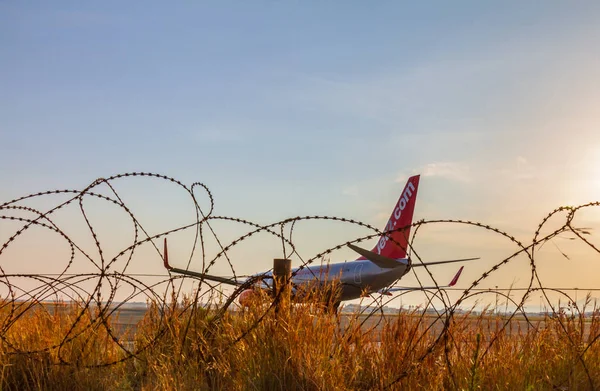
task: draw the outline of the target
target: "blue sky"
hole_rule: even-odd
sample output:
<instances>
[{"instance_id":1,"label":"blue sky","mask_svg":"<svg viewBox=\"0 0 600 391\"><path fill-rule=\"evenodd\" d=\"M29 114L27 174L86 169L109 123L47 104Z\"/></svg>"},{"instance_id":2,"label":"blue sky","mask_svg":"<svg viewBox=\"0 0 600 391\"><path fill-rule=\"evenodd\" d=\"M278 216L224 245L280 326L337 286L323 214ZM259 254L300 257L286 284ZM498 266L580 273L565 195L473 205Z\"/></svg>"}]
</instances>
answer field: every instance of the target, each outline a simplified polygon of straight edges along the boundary
<instances>
[{"instance_id":1,"label":"blue sky","mask_svg":"<svg viewBox=\"0 0 600 391\"><path fill-rule=\"evenodd\" d=\"M218 214L236 216L263 223L301 214L326 214L350 217L383 227L408 174L423 173L416 218L460 218L485 221L529 239L540 219L556 206L600 199L600 51L600 4L593 2L543 2L431 2L423 4L392 2L199 2L173 5L159 2L4 2L0 2L0 165L1 201L42 190L58 188L82 188L97 178L128 171L156 171L190 183L202 180L215 193ZM180 214L183 220L188 210L174 202L168 211L161 210L162 192L134 181L130 186L132 202L143 205L148 220L159 226L165 215ZM444 233L429 238L432 256L485 254L486 248L465 239L443 241ZM246 252L266 261L254 261L248 269L265 267L278 252L256 249ZM306 233L307 253L318 251L320 240ZM336 239L355 231L323 229ZM592 281L575 275L569 282L589 285Z\"/></svg>"}]
</instances>

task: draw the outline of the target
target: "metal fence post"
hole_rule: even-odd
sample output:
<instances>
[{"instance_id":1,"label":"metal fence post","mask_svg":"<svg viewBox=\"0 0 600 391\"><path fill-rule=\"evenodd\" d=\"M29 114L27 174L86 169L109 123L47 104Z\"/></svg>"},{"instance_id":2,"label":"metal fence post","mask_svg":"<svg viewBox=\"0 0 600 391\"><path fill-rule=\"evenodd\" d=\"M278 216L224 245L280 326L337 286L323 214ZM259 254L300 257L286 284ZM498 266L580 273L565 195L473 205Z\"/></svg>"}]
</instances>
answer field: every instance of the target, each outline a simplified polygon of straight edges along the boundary
<instances>
[{"instance_id":1,"label":"metal fence post","mask_svg":"<svg viewBox=\"0 0 600 391\"><path fill-rule=\"evenodd\" d=\"M274 259L273 268L274 297L276 298L276 312L279 313L284 312L285 314L289 313L291 289L291 259Z\"/></svg>"}]
</instances>

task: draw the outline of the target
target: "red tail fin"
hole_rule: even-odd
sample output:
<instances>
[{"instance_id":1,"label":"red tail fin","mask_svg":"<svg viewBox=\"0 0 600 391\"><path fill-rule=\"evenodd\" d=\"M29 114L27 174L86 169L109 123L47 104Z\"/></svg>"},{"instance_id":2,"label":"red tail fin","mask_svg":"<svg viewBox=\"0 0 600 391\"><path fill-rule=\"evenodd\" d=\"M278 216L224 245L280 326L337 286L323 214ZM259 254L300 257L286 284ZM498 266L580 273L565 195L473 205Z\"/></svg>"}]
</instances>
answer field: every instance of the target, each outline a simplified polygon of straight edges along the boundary
<instances>
[{"instance_id":1,"label":"red tail fin","mask_svg":"<svg viewBox=\"0 0 600 391\"><path fill-rule=\"evenodd\" d=\"M377 244L372 251L386 257L395 259L406 258L408 243L408 239L410 235L410 226L412 223L420 176L417 175L409 178L391 215L384 229L384 232L392 231L400 228L407 227L406 229L395 231L389 234L385 234L381 236ZM365 259L363 257L358 259Z\"/></svg>"}]
</instances>

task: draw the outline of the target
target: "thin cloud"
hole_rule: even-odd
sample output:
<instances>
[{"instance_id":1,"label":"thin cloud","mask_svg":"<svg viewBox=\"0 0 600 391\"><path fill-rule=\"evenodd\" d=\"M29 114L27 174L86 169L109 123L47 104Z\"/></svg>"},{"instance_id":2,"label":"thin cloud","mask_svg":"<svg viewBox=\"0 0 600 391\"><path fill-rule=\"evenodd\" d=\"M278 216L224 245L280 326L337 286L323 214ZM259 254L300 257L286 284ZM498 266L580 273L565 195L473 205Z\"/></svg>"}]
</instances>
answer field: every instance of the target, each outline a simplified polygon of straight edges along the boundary
<instances>
[{"instance_id":1,"label":"thin cloud","mask_svg":"<svg viewBox=\"0 0 600 391\"><path fill-rule=\"evenodd\" d=\"M512 179L521 180L525 181L534 179L538 177L539 173L535 166L532 165L526 158L522 156L518 156L511 162L505 167L498 171L503 175Z\"/></svg>"},{"instance_id":2,"label":"thin cloud","mask_svg":"<svg viewBox=\"0 0 600 391\"><path fill-rule=\"evenodd\" d=\"M350 185L352 186L348 186L343 189L342 190L342 194L346 196L348 196L355 197L359 195L359 190L357 185Z\"/></svg>"},{"instance_id":3,"label":"thin cloud","mask_svg":"<svg viewBox=\"0 0 600 391\"><path fill-rule=\"evenodd\" d=\"M425 177L437 177L459 182L470 182L472 179L472 175L470 167L467 164L459 162L432 162L434 163L429 163L419 168L412 171L412 175L416 174L420 174ZM404 182L408 177L407 173L403 173L395 180L398 182Z\"/></svg>"}]
</instances>

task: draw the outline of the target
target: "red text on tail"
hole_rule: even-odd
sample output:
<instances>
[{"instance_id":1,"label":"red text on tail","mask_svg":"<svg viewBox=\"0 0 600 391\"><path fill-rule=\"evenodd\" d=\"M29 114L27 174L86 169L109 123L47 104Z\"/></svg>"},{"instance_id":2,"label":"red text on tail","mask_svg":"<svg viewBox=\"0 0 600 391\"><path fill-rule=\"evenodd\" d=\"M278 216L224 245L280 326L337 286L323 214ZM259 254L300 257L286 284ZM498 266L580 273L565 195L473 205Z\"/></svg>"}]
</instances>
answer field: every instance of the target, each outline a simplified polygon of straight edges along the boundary
<instances>
[{"instance_id":1,"label":"red text on tail","mask_svg":"<svg viewBox=\"0 0 600 391\"><path fill-rule=\"evenodd\" d=\"M406 258L409 237L417 195L420 176L416 175L409 178L391 215L384 229L384 234L380 237L378 242L372 251L389 258L397 259Z\"/></svg>"}]
</instances>

